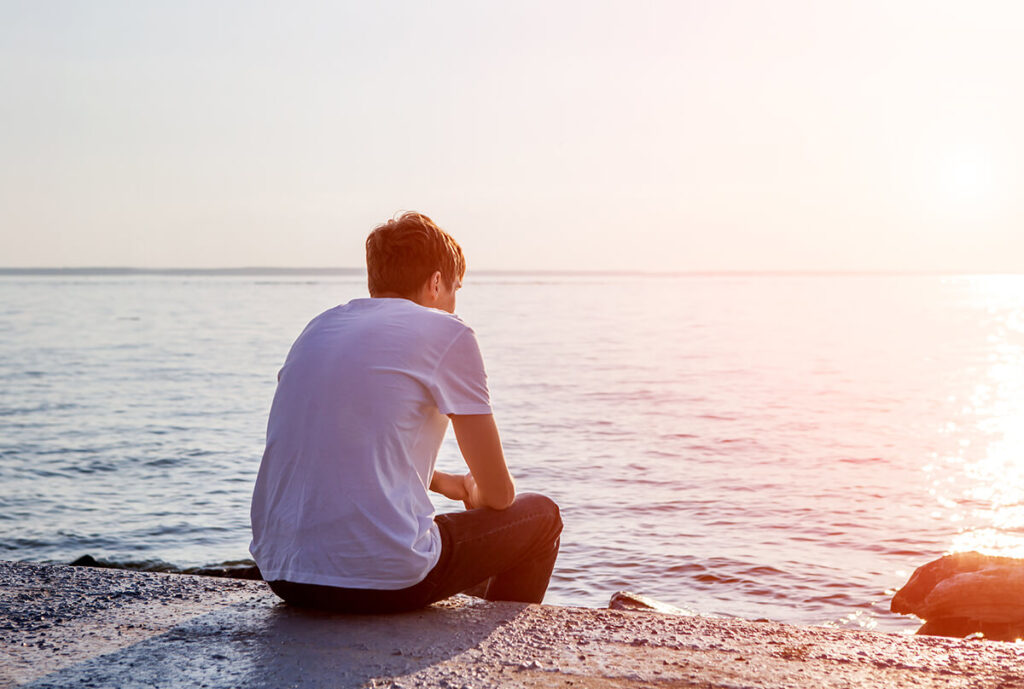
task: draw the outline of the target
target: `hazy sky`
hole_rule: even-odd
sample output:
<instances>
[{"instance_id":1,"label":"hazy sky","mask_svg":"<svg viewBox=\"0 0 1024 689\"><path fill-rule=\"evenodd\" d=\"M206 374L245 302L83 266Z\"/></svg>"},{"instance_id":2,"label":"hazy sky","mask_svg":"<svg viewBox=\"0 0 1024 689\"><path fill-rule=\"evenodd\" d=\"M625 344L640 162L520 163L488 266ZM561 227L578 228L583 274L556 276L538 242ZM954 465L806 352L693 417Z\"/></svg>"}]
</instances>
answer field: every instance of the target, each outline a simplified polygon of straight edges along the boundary
<instances>
[{"instance_id":1,"label":"hazy sky","mask_svg":"<svg viewBox=\"0 0 1024 689\"><path fill-rule=\"evenodd\" d=\"M367 230L402 208L428 212L464 245L472 268L675 270L909 269L1024 271L1024 5L1017 2L856 1L558 2L141 2L0 0L0 266L360 266Z\"/></svg>"}]
</instances>

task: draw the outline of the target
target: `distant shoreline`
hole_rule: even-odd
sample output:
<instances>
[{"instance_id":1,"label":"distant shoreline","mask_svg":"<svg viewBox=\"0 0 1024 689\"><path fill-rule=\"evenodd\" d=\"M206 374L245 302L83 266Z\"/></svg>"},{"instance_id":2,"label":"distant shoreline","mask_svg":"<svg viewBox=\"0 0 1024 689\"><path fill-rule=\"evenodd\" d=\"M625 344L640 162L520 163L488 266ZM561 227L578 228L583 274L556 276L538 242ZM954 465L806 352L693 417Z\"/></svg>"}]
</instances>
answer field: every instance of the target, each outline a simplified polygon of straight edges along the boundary
<instances>
[{"instance_id":1,"label":"distant shoreline","mask_svg":"<svg viewBox=\"0 0 1024 689\"><path fill-rule=\"evenodd\" d=\"M345 276L365 274L365 269L357 268L329 268L325 267L303 268L268 267L210 268L146 268L124 267L30 267L24 268L0 267L0 275L63 276L141 276L149 275L166 276L249 276L332 275Z\"/></svg>"},{"instance_id":2,"label":"distant shoreline","mask_svg":"<svg viewBox=\"0 0 1024 689\"><path fill-rule=\"evenodd\" d=\"M538 276L587 277L602 276L625 277L857 277L914 276L957 277L980 276L1022 276L1024 272L933 270L851 270L839 271L817 270L763 270L651 271L609 270L509 270L481 269L472 271L475 276ZM130 276L241 276L331 276L348 277L365 275L365 268L343 267L286 267L256 266L250 267L190 268L92 267L0 267L0 276Z\"/></svg>"}]
</instances>

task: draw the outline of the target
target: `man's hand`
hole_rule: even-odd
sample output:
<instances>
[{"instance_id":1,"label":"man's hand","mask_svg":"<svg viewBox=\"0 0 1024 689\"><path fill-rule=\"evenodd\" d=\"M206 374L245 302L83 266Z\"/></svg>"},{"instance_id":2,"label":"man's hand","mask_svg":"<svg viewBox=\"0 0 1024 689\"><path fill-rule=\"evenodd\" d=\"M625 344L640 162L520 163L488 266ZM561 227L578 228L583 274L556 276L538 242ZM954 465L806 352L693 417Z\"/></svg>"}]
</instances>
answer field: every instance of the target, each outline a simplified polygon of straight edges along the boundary
<instances>
[{"instance_id":1,"label":"man's hand","mask_svg":"<svg viewBox=\"0 0 1024 689\"><path fill-rule=\"evenodd\" d=\"M477 484L471 472L461 475L450 474L442 471L435 471L431 482L430 489L443 495L452 500L462 501L467 510L483 506Z\"/></svg>"},{"instance_id":2,"label":"man's hand","mask_svg":"<svg viewBox=\"0 0 1024 689\"><path fill-rule=\"evenodd\" d=\"M433 475L430 486L430 490L437 492L452 500L456 500L465 502L469 496L468 490L465 481L465 477L436 470Z\"/></svg>"},{"instance_id":3,"label":"man's hand","mask_svg":"<svg viewBox=\"0 0 1024 689\"><path fill-rule=\"evenodd\" d=\"M462 499L465 509L469 510L482 506L478 488L474 477L471 472L465 474L462 478L466 496Z\"/></svg>"}]
</instances>

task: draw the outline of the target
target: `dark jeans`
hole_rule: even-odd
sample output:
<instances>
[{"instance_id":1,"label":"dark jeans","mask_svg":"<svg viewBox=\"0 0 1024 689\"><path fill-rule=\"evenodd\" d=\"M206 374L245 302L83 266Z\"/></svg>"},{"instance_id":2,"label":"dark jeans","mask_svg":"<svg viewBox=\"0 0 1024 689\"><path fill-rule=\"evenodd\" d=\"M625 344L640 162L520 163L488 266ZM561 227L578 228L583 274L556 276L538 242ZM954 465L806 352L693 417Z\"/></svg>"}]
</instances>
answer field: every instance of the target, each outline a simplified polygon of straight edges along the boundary
<instances>
[{"instance_id":1,"label":"dark jeans","mask_svg":"<svg viewBox=\"0 0 1024 689\"><path fill-rule=\"evenodd\" d=\"M558 551L562 523L557 505L547 497L536 494L521 494L507 510L500 511L484 508L436 516L435 521L439 528L442 544L440 558L435 566L420 583L398 590L354 589L279 581L268 582L272 590L288 603L299 606L354 613L382 613L414 610L474 587L484 588L483 593L486 599L539 603L543 599Z\"/></svg>"}]
</instances>

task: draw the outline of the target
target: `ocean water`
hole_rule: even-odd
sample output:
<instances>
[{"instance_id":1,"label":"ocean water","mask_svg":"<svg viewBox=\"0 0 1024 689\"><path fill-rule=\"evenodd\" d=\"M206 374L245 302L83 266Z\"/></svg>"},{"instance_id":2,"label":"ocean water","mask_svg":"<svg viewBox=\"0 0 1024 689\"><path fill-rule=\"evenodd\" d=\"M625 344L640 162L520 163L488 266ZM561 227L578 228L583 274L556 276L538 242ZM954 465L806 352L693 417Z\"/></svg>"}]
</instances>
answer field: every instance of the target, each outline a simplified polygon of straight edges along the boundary
<instances>
[{"instance_id":1,"label":"ocean water","mask_svg":"<svg viewBox=\"0 0 1024 689\"><path fill-rule=\"evenodd\" d=\"M954 549L1024 556L1024 276L753 276L507 275L469 274L457 311L477 332L488 368L493 400L508 459L521 491L546 492L561 504L566 528L548 602L602 607L615 590L628 589L703 612L792 622L910 631L915 621L888 613L888 599L917 566ZM366 293L361 275L6 275L0 284L0 559L67 562L85 554L120 562L162 562L183 568L248 558L248 509L276 374L295 335L319 311ZM459 453L449 436L437 466L457 472ZM440 511L457 508L438 497Z\"/></svg>"}]
</instances>

